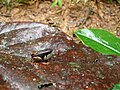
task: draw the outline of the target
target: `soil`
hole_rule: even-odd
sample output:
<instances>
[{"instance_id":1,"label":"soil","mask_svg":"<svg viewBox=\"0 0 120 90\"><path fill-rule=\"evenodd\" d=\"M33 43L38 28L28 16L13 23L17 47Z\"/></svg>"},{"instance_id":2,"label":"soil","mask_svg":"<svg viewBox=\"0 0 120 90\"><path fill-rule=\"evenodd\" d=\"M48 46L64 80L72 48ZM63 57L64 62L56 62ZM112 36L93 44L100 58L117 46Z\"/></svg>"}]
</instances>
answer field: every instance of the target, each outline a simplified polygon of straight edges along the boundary
<instances>
[{"instance_id":1,"label":"soil","mask_svg":"<svg viewBox=\"0 0 120 90\"><path fill-rule=\"evenodd\" d=\"M6 12L6 7L1 5L0 10L1 15L0 16L0 21L3 22L21 22L26 21L35 22L39 22L47 24L53 26L57 27L61 30L69 35L72 35L72 32L75 30L83 28L91 28L89 27L96 28L100 28L105 29L109 31L118 36L120 36L120 4L114 1L112 3L108 3L107 0L90 0L86 3L84 3L81 1L80 1L77 3L71 3L70 0L63 0L63 7L61 8L57 6L55 7L51 7L51 0L33 0L37 2L35 2L31 4L24 4L22 5L14 3L11 3L10 13L10 17L7 17L5 16Z\"/></svg>"}]
</instances>

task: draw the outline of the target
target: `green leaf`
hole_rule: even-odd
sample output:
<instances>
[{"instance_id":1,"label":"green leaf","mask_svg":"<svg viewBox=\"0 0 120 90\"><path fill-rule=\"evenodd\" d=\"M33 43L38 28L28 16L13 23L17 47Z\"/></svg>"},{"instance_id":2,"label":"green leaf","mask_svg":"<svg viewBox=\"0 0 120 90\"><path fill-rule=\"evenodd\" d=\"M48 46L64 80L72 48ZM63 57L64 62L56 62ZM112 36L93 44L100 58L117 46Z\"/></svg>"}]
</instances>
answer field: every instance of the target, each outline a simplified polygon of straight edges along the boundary
<instances>
[{"instance_id":1,"label":"green leaf","mask_svg":"<svg viewBox=\"0 0 120 90\"><path fill-rule=\"evenodd\" d=\"M58 1L56 0L52 3L51 7L53 7L57 5Z\"/></svg>"},{"instance_id":2,"label":"green leaf","mask_svg":"<svg viewBox=\"0 0 120 90\"><path fill-rule=\"evenodd\" d=\"M62 7L62 0L56 0L52 3L51 7L53 7L57 5L60 7Z\"/></svg>"},{"instance_id":3,"label":"green leaf","mask_svg":"<svg viewBox=\"0 0 120 90\"><path fill-rule=\"evenodd\" d=\"M9 10L10 4L10 0L4 0L5 5L7 10Z\"/></svg>"},{"instance_id":4,"label":"green leaf","mask_svg":"<svg viewBox=\"0 0 120 90\"><path fill-rule=\"evenodd\" d=\"M77 37L84 43L82 44L86 44L85 45L90 47L96 51L97 51L103 54L108 55L115 55L120 56L120 39L116 37L112 34L104 30L100 29L80 29L82 30L78 30L74 32Z\"/></svg>"},{"instance_id":5,"label":"green leaf","mask_svg":"<svg viewBox=\"0 0 120 90\"><path fill-rule=\"evenodd\" d=\"M58 0L58 3L59 7L62 7L62 0Z\"/></svg>"},{"instance_id":6,"label":"green leaf","mask_svg":"<svg viewBox=\"0 0 120 90\"><path fill-rule=\"evenodd\" d=\"M109 3L112 3L112 0L108 0Z\"/></svg>"},{"instance_id":7,"label":"green leaf","mask_svg":"<svg viewBox=\"0 0 120 90\"><path fill-rule=\"evenodd\" d=\"M113 88L111 89L114 90L120 90L120 84L115 84Z\"/></svg>"},{"instance_id":8,"label":"green leaf","mask_svg":"<svg viewBox=\"0 0 120 90\"><path fill-rule=\"evenodd\" d=\"M120 0L117 0L118 3L120 3Z\"/></svg>"}]
</instances>

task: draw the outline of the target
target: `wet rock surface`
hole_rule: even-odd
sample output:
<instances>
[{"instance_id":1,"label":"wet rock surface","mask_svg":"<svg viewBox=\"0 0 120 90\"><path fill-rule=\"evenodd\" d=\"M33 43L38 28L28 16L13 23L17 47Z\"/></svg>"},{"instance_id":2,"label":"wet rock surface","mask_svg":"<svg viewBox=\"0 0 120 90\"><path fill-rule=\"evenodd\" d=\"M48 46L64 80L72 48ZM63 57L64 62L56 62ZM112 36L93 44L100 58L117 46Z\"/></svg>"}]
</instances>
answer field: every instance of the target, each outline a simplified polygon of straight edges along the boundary
<instances>
[{"instance_id":1,"label":"wet rock surface","mask_svg":"<svg viewBox=\"0 0 120 90\"><path fill-rule=\"evenodd\" d=\"M119 71L120 66L119 57L111 56L104 56L100 54L95 52L81 44L82 43L77 44L73 41L71 37L68 36L54 27L50 27L46 25L38 23L32 23L28 22L24 23L19 23L16 22L12 23L0 23L0 90L40 90L38 89L47 90L100 90L105 90L109 89L115 84L119 82L120 82L120 69ZM41 62L32 62L31 53L32 55L33 51L38 51L46 49L47 48L49 48L53 50L51 54L47 57L48 62L47 63Z\"/></svg>"}]
</instances>

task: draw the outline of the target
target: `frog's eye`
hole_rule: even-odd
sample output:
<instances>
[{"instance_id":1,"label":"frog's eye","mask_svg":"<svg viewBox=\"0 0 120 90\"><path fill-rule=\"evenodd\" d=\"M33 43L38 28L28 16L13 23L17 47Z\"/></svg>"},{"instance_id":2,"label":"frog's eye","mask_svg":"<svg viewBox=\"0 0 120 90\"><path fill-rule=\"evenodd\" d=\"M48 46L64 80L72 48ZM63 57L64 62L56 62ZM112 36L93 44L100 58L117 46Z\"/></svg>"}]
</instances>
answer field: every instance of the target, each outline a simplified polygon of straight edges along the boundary
<instances>
[{"instance_id":1,"label":"frog's eye","mask_svg":"<svg viewBox=\"0 0 120 90\"><path fill-rule=\"evenodd\" d=\"M36 54L31 54L32 59L35 55Z\"/></svg>"},{"instance_id":2,"label":"frog's eye","mask_svg":"<svg viewBox=\"0 0 120 90\"><path fill-rule=\"evenodd\" d=\"M35 57L37 52L35 51L33 51L31 55L32 58Z\"/></svg>"},{"instance_id":3,"label":"frog's eye","mask_svg":"<svg viewBox=\"0 0 120 90\"><path fill-rule=\"evenodd\" d=\"M35 51L31 52L35 55L37 52Z\"/></svg>"}]
</instances>

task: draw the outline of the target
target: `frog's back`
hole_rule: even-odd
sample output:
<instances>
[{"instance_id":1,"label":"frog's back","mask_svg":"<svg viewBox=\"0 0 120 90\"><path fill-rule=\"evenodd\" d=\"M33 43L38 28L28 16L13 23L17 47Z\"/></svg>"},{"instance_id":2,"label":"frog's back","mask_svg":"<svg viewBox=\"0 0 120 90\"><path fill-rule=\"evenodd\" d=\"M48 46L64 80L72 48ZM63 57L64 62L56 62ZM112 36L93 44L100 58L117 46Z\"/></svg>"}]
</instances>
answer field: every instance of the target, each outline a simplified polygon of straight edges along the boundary
<instances>
[{"instance_id":1,"label":"frog's back","mask_svg":"<svg viewBox=\"0 0 120 90\"><path fill-rule=\"evenodd\" d=\"M36 55L41 56L42 55L46 55L50 54L53 50L51 49L43 49L45 50L41 50L36 53Z\"/></svg>"}]
</instances>

